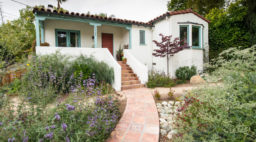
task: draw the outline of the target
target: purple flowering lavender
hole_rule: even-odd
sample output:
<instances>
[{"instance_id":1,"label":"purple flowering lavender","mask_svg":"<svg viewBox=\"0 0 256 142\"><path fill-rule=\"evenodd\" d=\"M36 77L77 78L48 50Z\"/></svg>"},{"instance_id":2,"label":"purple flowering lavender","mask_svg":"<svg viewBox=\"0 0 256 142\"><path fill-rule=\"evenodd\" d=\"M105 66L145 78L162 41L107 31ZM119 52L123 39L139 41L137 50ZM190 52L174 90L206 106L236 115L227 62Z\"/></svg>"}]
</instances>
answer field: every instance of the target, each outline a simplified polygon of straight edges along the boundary
<instances>
[{"instance_id":1,"label":"purple flowering lavender","mask_svg":"<svg viewBox=\"0 0 256 142\"><path fill-rule=\"evenodd\" d=\"M61 124L63 125L61 125L63 130L66 131L67 127L68 126L64 123Z\"/></svg>"},{"instance_id":2,"label":"purple flowering lavender","mask_svg":"<svg viewBox=\"0 0 256 142\"><path fill-rule=\"evenodd\" d=\"M49 128L54 129L57 127L54 125L53 125Z\"/></svg>"},{"instance_id":3,"label":"purple flowering lavender","mask_svg":"<svg viewBox=\"0 0 256 142\"><path fill-rule=\"evenodd\" d=\"M15 140L15 138L13 136L12 138L8 138L8 142L14 142Z\"/></svg>"},{"instance_id":4,"label":"purple flowering lavender","mask_svg":"<svg viewBox=\"0 0 256 142\"><path fill-rule=\"evenodd\" d=\"M71 104L66 104L67 111L68 110L70 111L75 110L75 106L69 105Z\"/></svg>"},{"instance_id":5,"label":"purple flowering lavender","mask_svg":"<svg viewBox=\"0 0 256 142\"><path fill-rule=\"evenodd\" d=\"M23 142L28 142L28 136L27 136L23 138Z\"/></svg>"},{"instance_id":6,"label":"purple flowering lavender","mask_svg":"<svg viewBox=\"0 0 256 142\"><path fill-rule=\"evenodd\" d=\"M24 132L23 142L28 142L28 136L26 136L26 129Z\"/></svg>"},{"instance_id":7,"label":"purple flowering lavender","mask_svg":"<svg viewBox=\"0 0 256 142\"><path fill-rule=\"evenodd\" d=\"M98 97L97 96L95 103L96 105L100 105L104 104L104 100L102 98Z\"/></svg>"},{"instance_id":8,"label":"purple flowering lavender","mask_svg":"<svg viewBox=\"0 0 256 142\"><path fill-rule=\"evenodd\" d=\"M45 129L46 130L48 131L49 130L49 126L46 126Z\"/></svg>"},{"instance_id":9,"label":"purple flowering lavender","mask_svg":"<svg viewBox=\"0 0 256 142\"><path fill-rule=\"evenodd\" d=\"M0 126L4 125L3 124L3 122L0 122Z\"/></svg>"},{"instance_id":10,"label":"purple flowering lavender","mask_svg":"<svg viewBox=\"0 0 256 142\"><path fill-rule=\"evenodd\" d=\"M66 142L70 142L70 140L68 136L66 136L65 140Z\"/></svg>"},{"instance_id":11,"label":"purple flowering lavender","mask_svg":"<svg viewBox=\"0 0 256 142\"><path fill-rule=\"evenodd\" d=\"M50 140L53 138L53 132L51 132L47 134L43 137Z\"/></svg>"},{"instance_id":12,"label":"purple flowering lavender","mask_svg":"<svg viewBox=\"0 0 256 142\"><path fill-rule=\"evenodd\" d=\"M55 115L55 120L59 120L58 121L61 119L59 114L57 112Z\"/></svg>"}]
</instances>

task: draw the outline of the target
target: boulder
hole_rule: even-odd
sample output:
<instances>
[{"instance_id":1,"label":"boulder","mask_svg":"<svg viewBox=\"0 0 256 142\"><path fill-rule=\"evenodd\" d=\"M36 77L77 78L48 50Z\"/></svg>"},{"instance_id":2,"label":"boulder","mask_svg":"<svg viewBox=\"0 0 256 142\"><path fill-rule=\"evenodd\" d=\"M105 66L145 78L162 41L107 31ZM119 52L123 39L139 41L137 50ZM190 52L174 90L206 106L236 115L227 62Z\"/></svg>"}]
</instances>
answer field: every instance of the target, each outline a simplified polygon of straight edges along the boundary
<instances>
[{"instance_id":1,"label":"boulder","mask_svg":"<svg viewBox=\"0 0 256 142\"><path fill-rule=\"evenodd\" d=\"M200 84L205 83L205 80L200 77L199 75L194 75L196 76L192 76L190 80L190 83L193 84Z\"/></svg>"}]
</instances>

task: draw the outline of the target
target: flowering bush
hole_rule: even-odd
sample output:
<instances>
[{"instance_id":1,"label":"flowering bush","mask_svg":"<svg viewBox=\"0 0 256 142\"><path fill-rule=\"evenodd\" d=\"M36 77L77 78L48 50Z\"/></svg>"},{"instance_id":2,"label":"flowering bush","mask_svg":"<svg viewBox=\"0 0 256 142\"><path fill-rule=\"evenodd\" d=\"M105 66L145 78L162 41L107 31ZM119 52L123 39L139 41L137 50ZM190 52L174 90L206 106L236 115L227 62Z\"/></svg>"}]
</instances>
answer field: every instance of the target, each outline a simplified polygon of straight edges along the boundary
<instances>
[{"instance_id":1,"label":"flowering bush","mask_svg":"<svg viewBox=\"0 0 256 142\"><path fill-rule=\"evenodd\" d=\"M64 101L57 104L57 106L51 109L49 108L45 109L45 106L39 103L40 104L35 105L32 103L23 102L17 107L17 111L12 110L11 106L6 106L1 110L0 117L0 141L21 141L25 142L32 141L67 141L65 142L74 141L103 141L108 137L118 121L120 114L117 101L113 100L111 96L107 97L102 95L101 90L95 86L96 78L90 78L84 81L84 83L86 85L86 89L84 89L78 85L74 87L74 92L69 98ZM95 100L89 96L96 96Z\"/></svg>"},{"instance_id":2,"label":"flowering bush","mask_svg":"<svg viewBox=\"0 0 256 142\"><path fill-rule=\"evenodd\" d=\"M98 62L94 59L81 56L73 61L68 57L58 54L55 55L51 55L36 57L35 58L32 63L30 63L27 69L27 72L21 80L21 86L18 92L31 102L36 103L42 103L46 104L52 101L61 94L67 94L71 92L75 91L75 89L86 89L86 80L94 74L96 86L98 86L103 83L113 83L114 74L112 69L106 64L102 62Z\"/></svg>"},{"instance_id":3,"label":"flowering bush","mask_svg":"<svg viewBox=\"0 0 256 142\"><path fill-rule=\"evenodd\" d=\"M255 46L250 49L240 50L236 49L231 57L225 58L220 57L221 61L217 62L220 66L211 74L222 78L223 82L220 86L215 86L207 87L193 91L192 94L185 98L185 103L179 107L178 111L182 112L176 119L176 125L178 132L173 141L249 141L255 141L256 137L256 123L255 119L256 113L256 71L255 73L256 65L252 64L255 60L256 51ZM235 49L229 49L228 51L224 51L221 56L226 52Z\"/></svg>"}]
</instances>

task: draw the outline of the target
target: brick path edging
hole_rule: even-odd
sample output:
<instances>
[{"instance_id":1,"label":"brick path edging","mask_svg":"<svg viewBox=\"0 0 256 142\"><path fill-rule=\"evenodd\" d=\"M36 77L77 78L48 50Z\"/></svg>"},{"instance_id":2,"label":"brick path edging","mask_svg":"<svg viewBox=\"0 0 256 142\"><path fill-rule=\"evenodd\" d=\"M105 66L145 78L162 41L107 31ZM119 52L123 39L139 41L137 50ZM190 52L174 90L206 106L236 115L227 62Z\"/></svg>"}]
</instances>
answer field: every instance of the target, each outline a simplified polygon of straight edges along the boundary
<instances>
[{"instance_id":1,"label":"brick path edging","mask_svg":"<svg viewBox=\"0 0 256 142\"><path fill-rule=\"evenodd\" d=\"M144 88L137 88L139 89L134 89L122 91L122 93L126 96L127 100L127 102L125 110L122 117L121 118L113 132L112 131L110 138L106 141L109 142L158 142L159 140L159 119L157 109L150 89Z\"/></svg>"}]
</instances>

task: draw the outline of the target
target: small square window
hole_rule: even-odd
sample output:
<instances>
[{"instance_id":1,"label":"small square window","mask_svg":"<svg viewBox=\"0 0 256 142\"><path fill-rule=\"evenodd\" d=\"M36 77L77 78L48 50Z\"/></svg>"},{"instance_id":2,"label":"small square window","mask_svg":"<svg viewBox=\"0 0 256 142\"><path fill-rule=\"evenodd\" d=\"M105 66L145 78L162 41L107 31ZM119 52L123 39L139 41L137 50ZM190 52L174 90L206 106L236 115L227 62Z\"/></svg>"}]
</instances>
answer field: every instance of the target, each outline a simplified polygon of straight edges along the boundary
<instances>
[{"instance_id":1,"label":"small square window","mask_svg":"<svg viewBox=\"0 0 256 142\"><path fill-rule=\"evenodd\" d=\"M145 45L145 31L144 30L140 30L140 43L141 45Z\"/></svg>"}]
</instances>

